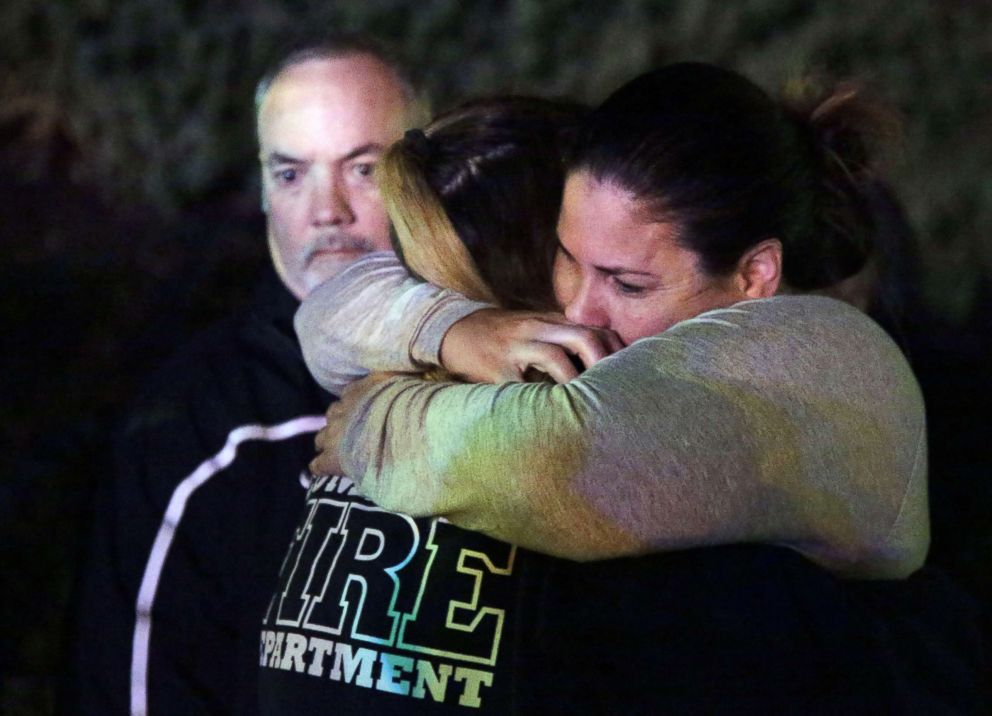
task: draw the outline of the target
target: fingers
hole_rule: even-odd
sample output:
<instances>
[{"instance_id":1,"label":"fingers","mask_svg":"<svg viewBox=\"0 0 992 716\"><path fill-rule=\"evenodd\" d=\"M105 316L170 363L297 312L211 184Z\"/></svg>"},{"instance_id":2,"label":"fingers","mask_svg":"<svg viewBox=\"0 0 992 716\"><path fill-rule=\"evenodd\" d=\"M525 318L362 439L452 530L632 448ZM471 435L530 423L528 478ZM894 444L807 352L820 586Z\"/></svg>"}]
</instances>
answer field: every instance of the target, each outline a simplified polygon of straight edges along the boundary
<instances>
[{"instance_id":1,"label":"fingers","mask_svg":"<svg viewBox=\"0 0 992 716\"><path fill-rule=\"evenodd\" d=\"M340 460L338 455L341 435L345 427L347 415L347 407L343 401L339 400L331 404L326 413L327 421L325 427L317 432L314 439L314 444L318 454L310 463L309 468L312 474L317 475L341 474Z\"/></svg>"},{"instance_id":2,"label":"fingers","mask_svg":"<svg viewBox=\"0 0 992 716\"><path fill-rule=\"evenodd\" d=\"M575 378L581 366L589 367L624 346L614 331L571 324L562 314L512 312L495 309L485 309L466 316L449 328L440 345L441 364L455 375L474 382L522 381L529 369L540 370L561 384ZM577 356L582 365L576 366L570 356Z\"/></svg>"},{"instance_id":3,"label":"fingers","mask_svg":"<svg viewBox=\"0 0 992 716\"><path fill-rule=\"evenodd\" d=\"M310 462L309 467L310 473L316 476L340 474L341 472L337 459L330 456L329 453L320 453Z\"/></svg>"},{"instance_id":4,"label":"fingers","mask_svg":"<svg viewBox=\"0 0 992 716\"><path fill-rule=\"evenodd\" d=\"M624 348L625 344L620 337L615 331L607 329L597 329L597 331L601 336L609 350L610 355Z\"/></svg>"},{"instance_id":5,"label":"fingers","mask_svg":"<svg viewBox=\"0 0 992 716\"><path fill-rule=\"evenodd\" d=\"M570 354L578 356L585 367L590 367L603 358L622 348L623 344L618 335L611 330L594 328L572 324L562 317L552 314L530 318L522 331L529 339L560 346Z\"/></svg>"},{"instance_id":6,"label":"fingers","mask_svg":"<svg viewBox=\"0 0 992 716\"><path fill-rule=\"evenodd\" d=\"M578 376L578 371L566 352L560 347L551 343L531 342L520 348L520 364L518 368L519 374L514 380L521 380L528 368L534 368L548 375L557 383L566 383Z\"/></svg>"},{"instance_id":7,"label":"fingers","mask_svg":"<svg viewBox=\"0 0 992 716\"><path fill-rule=\"evenodd\" d=\"M342 474L340 450L343 435L351 421L351 417L356 408L368 394L384 382L402 374L391 373L376 373L348 386L342 393L340 399L332 403L326 410L326 426L316 433L314 440L317 455L310 463L310 471L316 475Z\"/></svg>"},{"instance_id":8,"label":"fingers","mask_svg":"<svg viewBox=\"0 0 992 716\"><path fill-rule=\"evenodd\" d=\"M550 376L558 383L565 383L577 377L582 366L588 368L624 346L614 331L574 325L558 314L535 314L526 316L518 316L502 342L505 348L502 354L510 359L510 365L503 366L502 380L518 381L523 379L529 369L535 369ZM582 365L577 365L571 356L577 356Z\"/></svg>"},{"instance_id":9,"label":"fingers","mask_svg":"<svg viewBox=\"0 0 992 716\"><path fill-rule=\"evenodd\" d=\"M569 325L554 324L549 325L541 338L544 342L560 346L570 353L579 357L583 365L588 368L617 349L615 342L611 340L612 333L584 327Z\"/></svg>"}]
</instances>

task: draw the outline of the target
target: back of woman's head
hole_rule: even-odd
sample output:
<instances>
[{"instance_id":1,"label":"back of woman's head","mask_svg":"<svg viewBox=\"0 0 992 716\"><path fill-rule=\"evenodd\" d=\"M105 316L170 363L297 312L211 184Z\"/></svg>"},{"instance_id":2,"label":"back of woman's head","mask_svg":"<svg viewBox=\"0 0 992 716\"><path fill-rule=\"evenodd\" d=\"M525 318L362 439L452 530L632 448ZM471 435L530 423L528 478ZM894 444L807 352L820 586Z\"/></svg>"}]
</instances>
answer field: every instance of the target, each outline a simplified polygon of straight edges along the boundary
<instances>
[{"instance_id":1,"label":"back of woman's head","mask_svg":"<svg viewBox=\"0 0 992 716\"><path fill-rule=\"evenodd\" d=\"M701 63L679 63L647 73L624 85L587 117L568 162L570 171L586 170L599 180L617 184L643 202L652 219L675 224L679 242L699 255L701 269L712 275L729 274L749 247L772 237L782 241L784 284L799 291L824 288L857 272L871 255L874 226L863 188L874 181L872 140L896 126L890 115L849 87L832 93L807 91L779 103L738 73Z\"/></svg>"},{"instance_id":2,"label":"back of woman's head","mask_svg":"<svg viewBox=\"0 0 992 716\"><path fill-rule=\"evenodd\" d=\"M380 188L398 239L398 252L412 272L436 284L509 308L547 309L554 306L550 272L556 245L555 230L564 180L560 142L579 120L583 111L574 105L526 97L502 97L468 102L434 119L423 131L413 130L389 150L377 170Z\"/></svg>"}]
</instances>

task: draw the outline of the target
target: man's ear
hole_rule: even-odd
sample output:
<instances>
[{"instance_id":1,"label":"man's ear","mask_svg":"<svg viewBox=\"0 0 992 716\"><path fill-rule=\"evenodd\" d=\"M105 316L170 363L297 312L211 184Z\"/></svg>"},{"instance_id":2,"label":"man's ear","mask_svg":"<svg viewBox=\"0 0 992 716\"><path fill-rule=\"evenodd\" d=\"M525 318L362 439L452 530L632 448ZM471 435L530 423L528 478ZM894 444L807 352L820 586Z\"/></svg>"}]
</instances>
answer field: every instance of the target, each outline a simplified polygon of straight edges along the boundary
<instances>
[{"instance_id":1,"label":"man's ear","mask_svg":"<svg viewBox=\"0 0 992 716\"><path fill-rule=\"evenodd\" d=\"M747 250L739 260L735 274L735 280L738 290L750 299L774 296L780 287L782 272L782 245L780 240L773 238L764 240Z\"/></svg>"}]
</instances>

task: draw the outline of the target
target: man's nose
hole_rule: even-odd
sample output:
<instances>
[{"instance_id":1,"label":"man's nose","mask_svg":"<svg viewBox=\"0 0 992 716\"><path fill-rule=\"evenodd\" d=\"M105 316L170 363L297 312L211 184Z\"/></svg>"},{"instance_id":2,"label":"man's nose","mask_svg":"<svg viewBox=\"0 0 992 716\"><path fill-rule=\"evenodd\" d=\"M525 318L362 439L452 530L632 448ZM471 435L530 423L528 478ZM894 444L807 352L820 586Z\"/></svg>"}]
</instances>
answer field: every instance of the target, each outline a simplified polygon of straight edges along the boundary
<instances>
[{"instance_id":1,"label":"man's nose","mask_svg":"<svg viewBox=\"0 0 992 716\"><path fill-rule=\"evenodd\" d=\"M597 294L596 287L584 281L577 286L575 291L564 307L565 316L572 322L596 328L609 328L609 316Z\"/></svg>"},{"instance_id":2,"label":"man's nose","mask_svg":"<svg viewBox=\"0 0 992 716\"><path fill-rule=\"evenodd\" d=\"M311 197L312 217L314 225L343 225L353 223L355 218L350 202L347 188L338 177L329 177L324 181L318 181L314 183Z\"/></svg>"}]
</instances>

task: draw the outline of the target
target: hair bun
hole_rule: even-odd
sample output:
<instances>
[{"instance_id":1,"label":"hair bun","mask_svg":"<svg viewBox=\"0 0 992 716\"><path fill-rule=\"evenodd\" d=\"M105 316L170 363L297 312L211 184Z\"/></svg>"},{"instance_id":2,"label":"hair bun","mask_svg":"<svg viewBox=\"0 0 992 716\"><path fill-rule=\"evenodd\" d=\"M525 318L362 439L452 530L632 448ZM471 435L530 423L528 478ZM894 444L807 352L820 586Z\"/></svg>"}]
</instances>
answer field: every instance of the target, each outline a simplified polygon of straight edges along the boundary
<instances>
[{"instance_id":1,"label":"hair bun","mask_svg":"<svg viewBox=\"0 0 992 716\"><path fill-rule=\"evenodd\" d=\"M788 84L783 99L785 110L807 128L820 155L831 169L840 170L851 177L867 179L875 178L882 159L900 141L902 134L902 119L889 105L869 96L864 88L852 82L839 83L831 86L819 80L807 79Z\"/></svg>"},{"instance_id":2,"label":"hair bun","mask_svg":"<svg viewBox=\"0 0 992 716\"><path fill-rule=\"evenodd\" d=\"M901 119L890 106L871 96L858 83L846 82L831 85L820 80L808 78L786 86L782 99L783 108L799 127L809 146L812 160L809 167L813 202L808 208L814 227L813 234L801 259L793 260L788 279L795 288L809 291L824 288L859 272L874 252L876 230L871 198L881 179L881 164L901 135Z\"/></svg>"}]
</instances>

